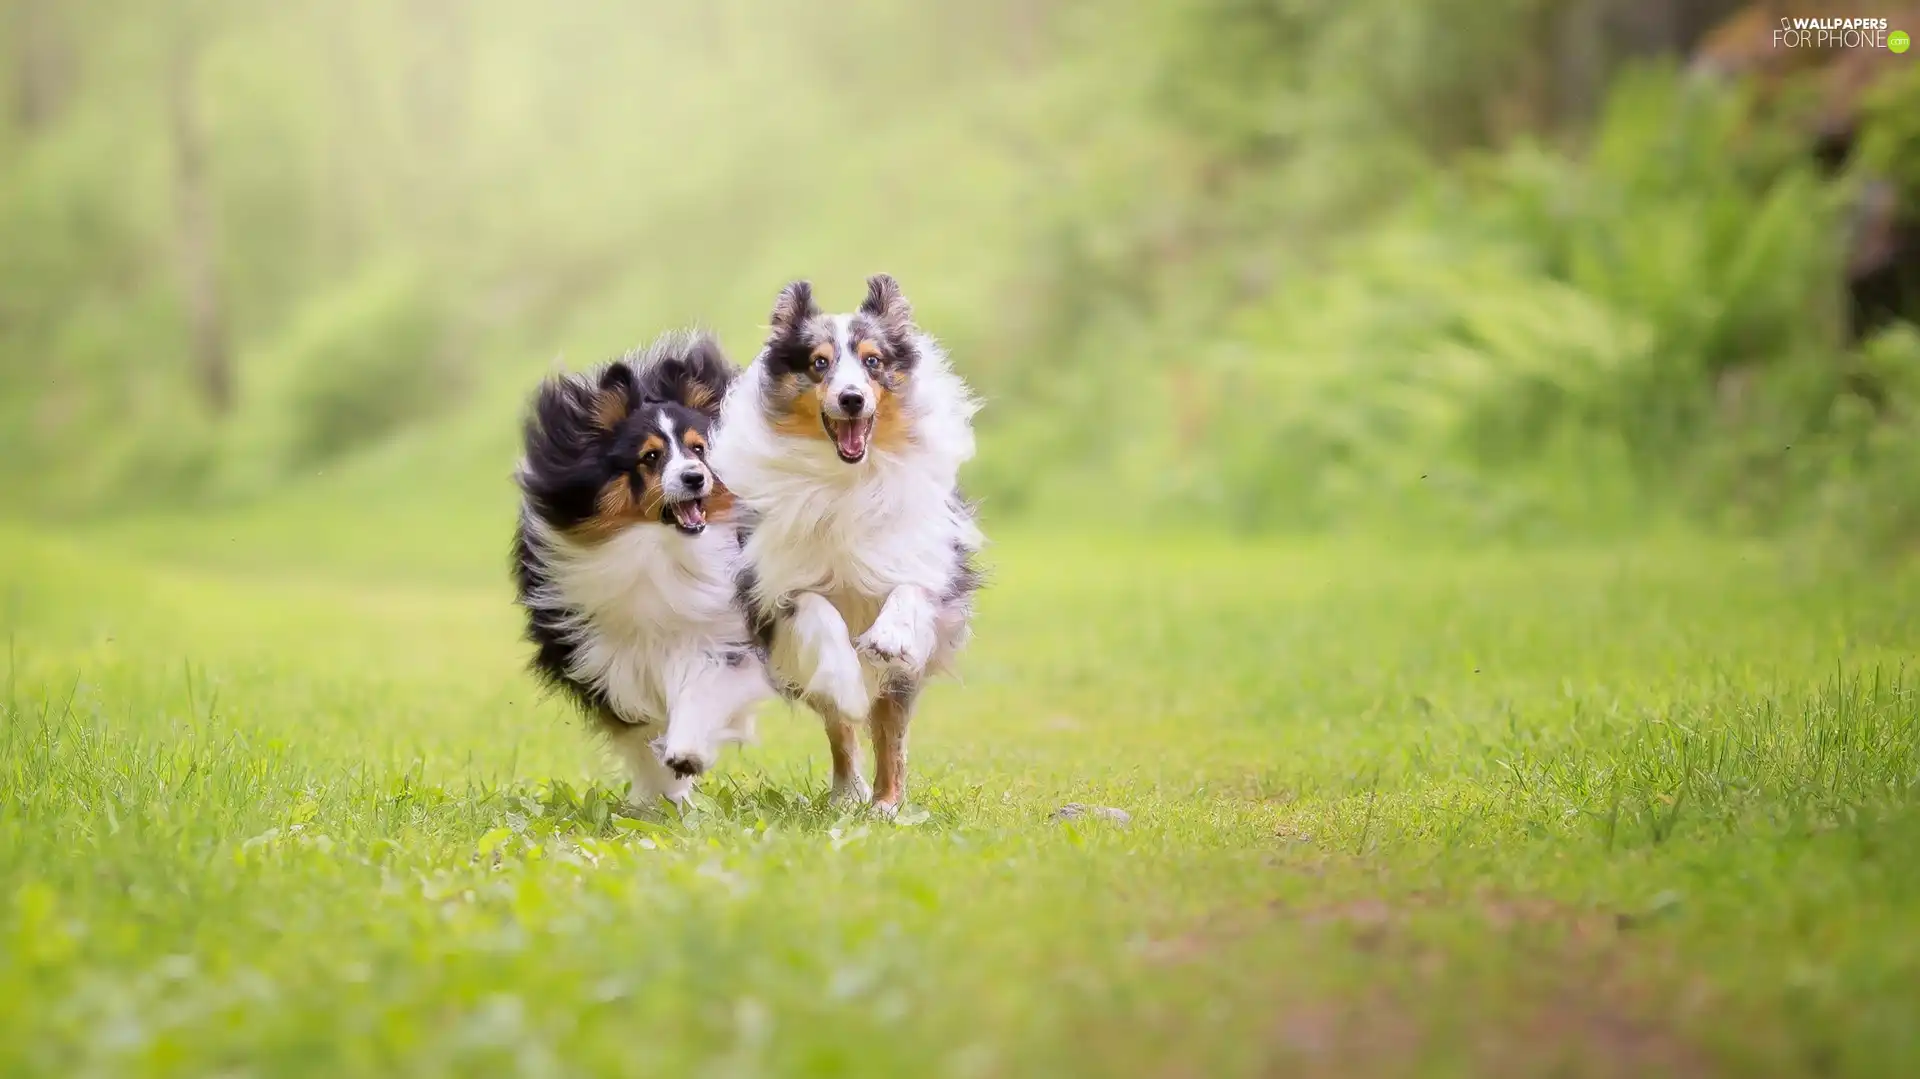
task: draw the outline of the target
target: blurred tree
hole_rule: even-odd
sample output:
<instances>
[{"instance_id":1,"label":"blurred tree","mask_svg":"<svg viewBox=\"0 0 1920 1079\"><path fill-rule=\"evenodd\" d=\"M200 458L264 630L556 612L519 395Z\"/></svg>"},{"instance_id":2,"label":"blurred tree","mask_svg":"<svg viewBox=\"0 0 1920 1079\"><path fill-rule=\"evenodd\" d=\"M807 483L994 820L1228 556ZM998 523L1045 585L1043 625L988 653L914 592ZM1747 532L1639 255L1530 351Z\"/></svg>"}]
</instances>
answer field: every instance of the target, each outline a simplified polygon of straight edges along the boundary
<instances>
[{"instance_id":1,"label":"blurred tree","mask_svg":"<svg viewBox=\"0 0 1920 1079\"><path fill-rule=\"evenodd\" d=\"M1604 98L1611 76L1623 63L1641 58L1685 55L1730 14L1742 7L1743 0L1569 0L1558 5L1556 33L1546 52L1547 61L1557 75L1553 119L1558 124L1584 123L1592 118ZM1765 0L1754 7L1768 9L1779 5L1778 0Z\"/></svg>"},{"instance_id":2,"label":"blurred tree","mask_svg":"<svg viewBox=\"0 0 1920 1079\"><path fill-rule=\"evenodd\" d=\"M166 77L166 94L175 189L176 233L180 263L200 387L206 403L217 415L232 411L235 395L231 344L216 259L220 244L209 189L207 136L199 98L198 75L207 28L191 11L176 23Z\"/></svg>"},{"instance_id":3,"label":"blurred tree","mask_svg":"<svg viewBox=\"0 0 1920 1079\"><path fill-rule=\"evenodd\" d=\"M53 0L10 0L7 23L11 24L13 83L13 116L18 127L29 134L51 125L67 103L76 84L76 57L60 6Z\"/></svg>"},{"instance_id":4,"label":"blurred tree","mask_svg":"<svg viewBox=\"0 0 1920 1079\"><path fill-rule=\"evenodd\" d=\"M427 151L425 158L436 166L436 178L449 179L449 166L456 165L466 141L469 118L468 84L473 52L471 6L463 0L411 0L406 9L410 24L408 36L414 44L414 58L407 71L407 105L412 138Z\"/></svg>"}]
</instances>

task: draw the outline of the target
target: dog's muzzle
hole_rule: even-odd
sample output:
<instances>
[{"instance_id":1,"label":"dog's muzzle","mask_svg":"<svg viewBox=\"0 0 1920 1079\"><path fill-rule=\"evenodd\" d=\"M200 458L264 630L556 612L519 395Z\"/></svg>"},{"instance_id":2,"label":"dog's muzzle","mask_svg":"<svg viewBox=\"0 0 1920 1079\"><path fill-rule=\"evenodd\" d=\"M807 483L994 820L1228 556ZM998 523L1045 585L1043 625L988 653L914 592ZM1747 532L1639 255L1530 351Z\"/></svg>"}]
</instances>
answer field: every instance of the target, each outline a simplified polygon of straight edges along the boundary
<instances>
[{"instance_id":1,"label":"dog's muzzle","mask_svg":"<svg viewBox=\"0 0 1920 1079\"><path fill-rule=\"evenodd\" d=\"M703 467L689 467L671 476L665 484L666 503L662 511L663 523L671 524L684 534L697 535L706 527L705 500L713 485L710 475Z\"/></svg>"}]
</instances>

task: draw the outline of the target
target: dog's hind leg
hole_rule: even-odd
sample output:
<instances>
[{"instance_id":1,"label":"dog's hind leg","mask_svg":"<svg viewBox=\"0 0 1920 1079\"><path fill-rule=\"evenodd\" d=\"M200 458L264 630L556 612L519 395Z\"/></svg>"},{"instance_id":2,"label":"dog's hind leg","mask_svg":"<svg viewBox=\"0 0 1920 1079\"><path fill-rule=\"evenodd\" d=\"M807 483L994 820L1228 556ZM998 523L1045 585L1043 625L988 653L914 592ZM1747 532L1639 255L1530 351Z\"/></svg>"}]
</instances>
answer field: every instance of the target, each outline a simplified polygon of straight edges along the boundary
<instances>
[{"instance_id":1,"label":"dog's hind leg","mask_svg":"<svg viewBox=\"0 0 1920 1079\"><path fill-rule=\"evenodd\" d=\"M876 702L869 719L876 764L872 806L877 811L891 817L904 806L906 794L907 738L918 688L917 684L896 684L887 688Z\"/></svg>"}]
</instances>

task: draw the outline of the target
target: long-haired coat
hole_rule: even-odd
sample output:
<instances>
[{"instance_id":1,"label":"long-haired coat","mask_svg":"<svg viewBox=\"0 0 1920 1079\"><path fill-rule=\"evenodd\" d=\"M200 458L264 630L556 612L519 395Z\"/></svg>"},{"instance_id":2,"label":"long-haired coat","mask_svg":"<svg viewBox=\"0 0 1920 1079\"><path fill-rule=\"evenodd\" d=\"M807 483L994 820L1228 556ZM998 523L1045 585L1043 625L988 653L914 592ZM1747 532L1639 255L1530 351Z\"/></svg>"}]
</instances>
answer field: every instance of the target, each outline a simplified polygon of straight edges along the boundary
<instances>
[{"instance_id":1,"label":"long-haired coat","mask_svg":"<svg viewBox=\"0 0 1920 1079\"><path fill-rule=\"evenodd\" d=\"M723 407L714 462L752 522L740 588L777 689L790 698L801 698L823 718L829 738L835 800L866 799L883 812L896 811L904 800L908 725L926 675L947 665L968 638L972 598L980 580L973 561L984 540L957 487L958 469L975 452L970 420L979 406L936 342L915 325L908 302L891 276L873 276L861 306L851 314L823 314L805 280L790 284L778 295L764 347L733 387ZM875 782L869 787L855 759L860 726L870 730L875 752Z\"/></svg>"},{"instance_id":2,"label":"long-haired coat","mask_svg":"<svg viewBox=\"0 0 1920 1079\"><path fill-rule=\"evenodd\" d=\"M742 554L732 497L709 465L715 420L734 373L715 342L705 335L668 335L643 350L590 372L552 376L537 390L524 425L524 457L516 474L523 496L514 546L514 570L537 675L573 698L596 722L625 766L636 805L664 797L678 804L725 743L751 738L753 708L773 694L735 591Z\"/></svg>"}]
</instances>

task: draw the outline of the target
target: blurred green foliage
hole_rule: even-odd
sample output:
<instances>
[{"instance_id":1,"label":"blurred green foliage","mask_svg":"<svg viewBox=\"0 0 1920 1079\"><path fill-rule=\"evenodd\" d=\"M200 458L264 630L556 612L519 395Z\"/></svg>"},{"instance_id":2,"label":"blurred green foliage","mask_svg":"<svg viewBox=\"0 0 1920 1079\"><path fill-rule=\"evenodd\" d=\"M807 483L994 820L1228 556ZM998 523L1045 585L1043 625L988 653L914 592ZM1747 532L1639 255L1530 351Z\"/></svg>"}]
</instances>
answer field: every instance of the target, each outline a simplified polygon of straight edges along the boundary
<instances>
[{"instance_id":1,"label":"blurred green foliage","mask_svg":"<svg viewBox=\"0 0 1920 1079\"><path fill-rule=\"evenodd\" d=\"M1238 313L1202 370L1228 400L1277 402L1273 411L1227 410L1209 430L1210 469L1230 484L1219 497L1254 514L1341 510L1346 494L1398 489L1449 470L1479 477L1478 507L1506 512L1524 490L1521 476L1545 462L1544 487L1581 500L1602 477L1567 485L1568 455L1612 468L1656 494L1676 481L1675 471L1731 420L1727 407L1742 381L1802 363L1835 364L1839 329L1835 196L1795 154L1745 137L1750 111L1738 96L1690 89L1669 76L1640 72L1617 85L1582 157L1568 157L1528 140L1434 173L1387 212L1280 290ZM1289 454L1305 456L1306 468L1288 475L1255 462ZM1483 488L1509 476L1518 484L1503 494Z\"/></svg>"},{"instance_id":2,"label":"blurred green foliage","mask_svg":"<svg viewBox=\"0 0 1920 1079\"><path fill-rule=\"evenodd\" d=\"M1903 78L1888 79L1865 114L1857 152L1844 175L1822 173L1799 97L1682 73L1671 59L1612 64L1590 104L1580 85L1543 85L1543 68L1582 58L1565 33L1583 5L1350 4L1338 13L1277 0L1207 0L1184 13L1148 99L1162 123L1155 137L1188 154L1172 171L1122 168L1096 180L1128 192L1101 202L1187 210L1075 220L1052 256L1064 354L1096 357L1099 386L1057 413L1086 419L1063 432L1053 417L1034 422L1035 456L1082 451L1117 470L1122 488L1187 519L1224 519L1246 528L1459 524L1477 531L1549 526L1583 531L1669 514L1744 528L1814 527L1884 542L1911 538L1912 498L1901 494L1915 433L1910 325L1898 324L1851 343L1843 269L1861 183L1901 172L1913 116ZM1077 477L1027 501L1070 499ZM1087 325L1101 299L1120 310ZM1902 213L1911 221L1920 203L1909 190Z\"/></svg>"},{"instance_id":3,"label":"blurred green foliage","mask_svg":"<svg viewBox=\"0 0 1920 1079\"><path fill-rule=\"evenodd\" d=\"M456 404L464 387L463 373L448 353L439 313L415 275L391 270L352 284L340 295L322 296L288 331L285 347L292 355L287 364L293 373L289 404L292 423L290 438L294 459L302 463L330 458Z\"/></svg>"},{"instance_id":4,"label":"blurred green foliage","mask_svg":"<svg viewBox=\"0 0 1920 1079\"><path fill-rule=\"evenodd\" d=\"M1864 110L1871 119L1860 155L1865 165L1897 182L1911 205L1920 205L1920 65L1904 65L1877 84L1867 96Z\"/></svg>"},{"instance_id":5,"label":"blurred green foliage","mask_svg":"<svg viewBox=\"0 0 1920 1079\"><path fill-rule=\"evenodd\" d=\"M448 493L504 484L520 397L550 362L587 363L687 321L713 325L742 359L779 284L809 275L839 304L872 269L893 270L990 402L972 484L999 515L1084 513L1313 529L1387 518L1490 529L1594 526L1676 512L1749 528L1809 523L1895 541L1912 533L1916 336L1904 325L1851 345L1841 285L1846 203L1859 178L1821 176L1799 130L1748 92L1626 62L1592 31L1600 3L1442 0L1317 5L1287 0L767 4L571 4L560 10L453 0L265 5L8 0L12 112L0 145L0 424L6 504L42 514L255 499L314 468L375 470ZM1856 171L1896 177L1916 205L1912 77L1875 96ZM204 391L208 303L231 355L237 403L223 412Z\"/></svg>"}]
</instances>

